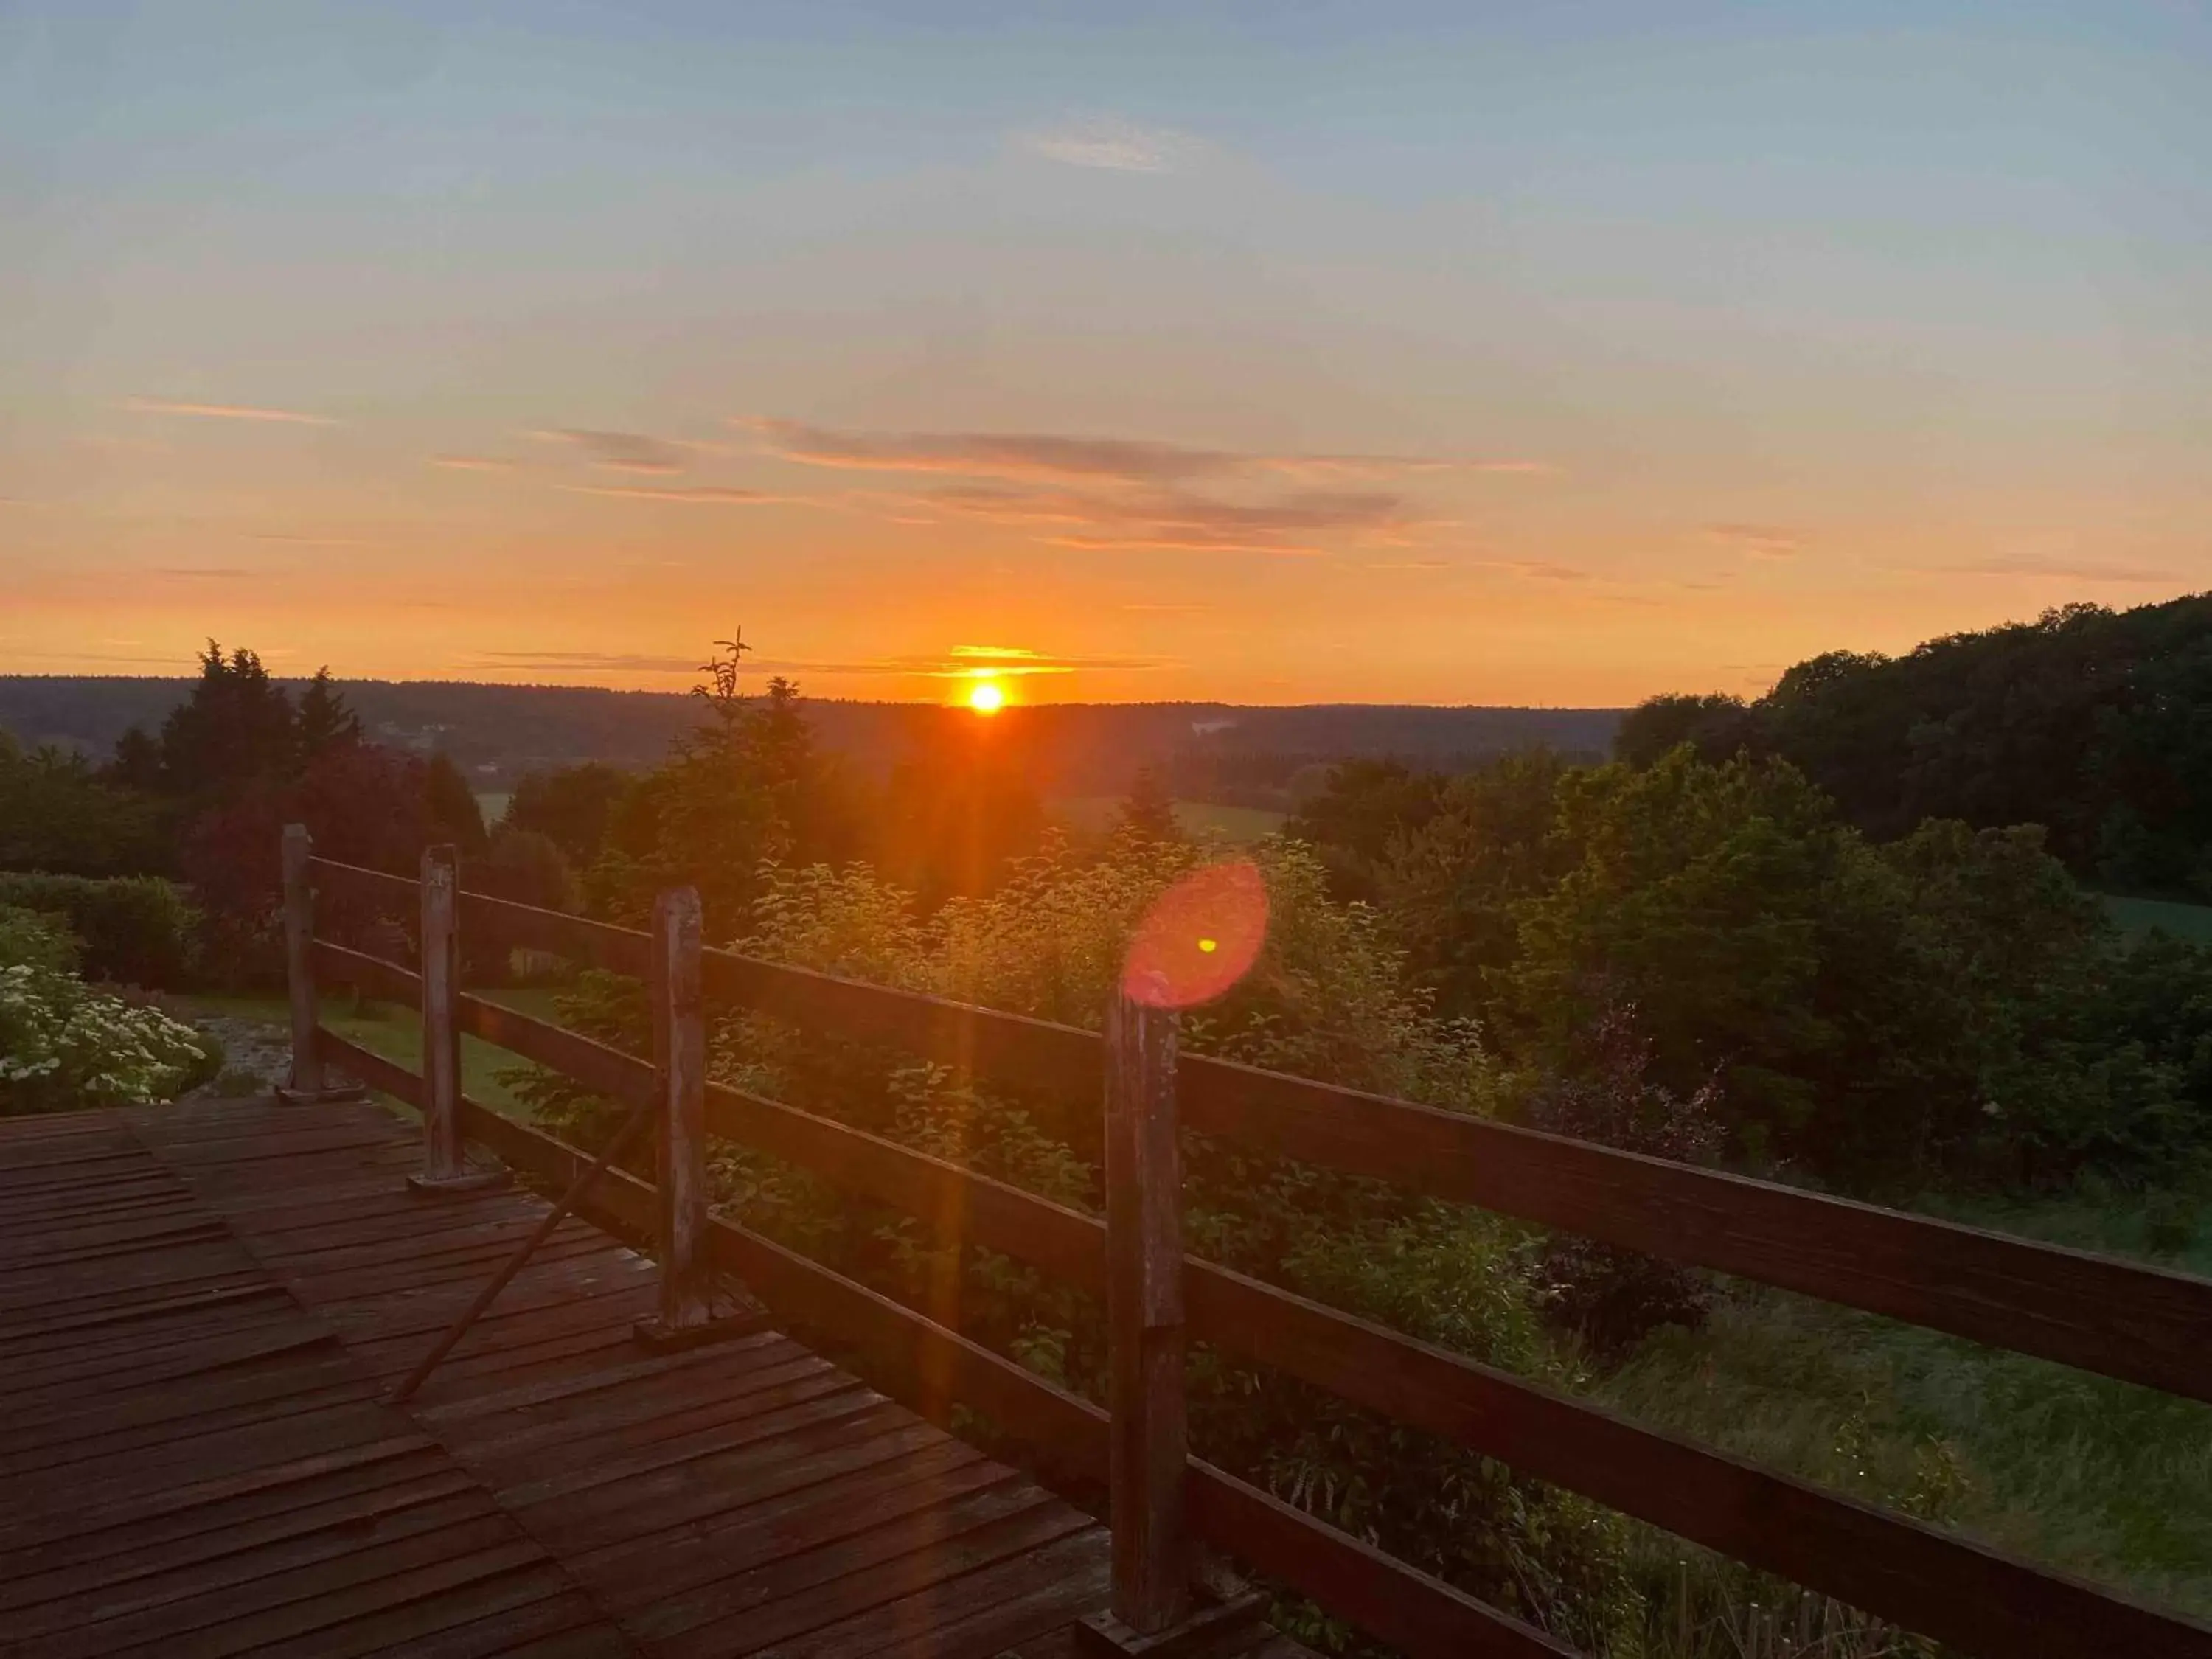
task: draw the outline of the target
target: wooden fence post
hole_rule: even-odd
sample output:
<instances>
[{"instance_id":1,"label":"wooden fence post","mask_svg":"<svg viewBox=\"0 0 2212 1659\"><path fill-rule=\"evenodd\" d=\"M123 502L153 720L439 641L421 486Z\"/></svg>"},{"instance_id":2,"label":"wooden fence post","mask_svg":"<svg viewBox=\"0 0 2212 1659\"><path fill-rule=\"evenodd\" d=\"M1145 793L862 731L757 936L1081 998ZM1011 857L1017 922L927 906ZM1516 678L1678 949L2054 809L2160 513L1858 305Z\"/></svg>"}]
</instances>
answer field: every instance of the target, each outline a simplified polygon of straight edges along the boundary
<instances>
[{"instance_id":1,"label":"wooden fence post","mask_svg":"<svg viewBox=\"0 0 2212 1659\"><path fill-rule=\"evenodd\" d=\"M319 1017L313 955L313 903L309 867L313 842L305 824L286 824L281 839L284 928L291 1029L291 1059L287 1088L279 1091L281 1098L306 1103L321 1095L325 1086L316 1036Z\"/></svg>"},{"instance_id":2,"label":"wooden fence post","mask_svg":"<svg viewBox=\"0 0 2212 1659\"><path fill-rule=\"evenodd\" d=\"M469 1172L459 1110L459 1029L456 1000L459 992L459 885L456 848L449 843L426 848L420 866L420 973L423 1103L423 1170L408 1178L410 1188L422 1194L442 1195L479 1190L502 1179L497 1172Z\"/></svg>"},{"instance_id":3,"label":"wooden fence post","mask_svg":"<svg viewBox=\"0 0 2212 1659\"><path fill-rule=\"evenodd\" d=\"M728 1317L718 1309L714 1267L709 1255L705 1099L706 1043L702 1001L702 911L696 889L687 887L659 893L653 909L647 985L653 1012L659 1125L659 1238L660 1302L657 1315L638 1322L634 1331L640 1342L659 1352L691 1346L761 1329L765 1322L755 1309Z\"/></svg>"},{"instance_id":4,"label":"wooden fence post","mask_svg":"<svg viewBox=\"0 0 2212 1659\"><path fill-rule=\"evenodd\" d=\"M1187 1432L1184 1372L1186 1344L1182 1281L1182 1170L1175 1085L1178 1018L1172 1010L1144 1005L1117 991L1107 1024L1104 1137L1109 1312L1113 1613L1138 1636L1154 1636L1182 1620L1189 1610L1190 1571L1182 1512Z\"/></svg>"}]
</instances>

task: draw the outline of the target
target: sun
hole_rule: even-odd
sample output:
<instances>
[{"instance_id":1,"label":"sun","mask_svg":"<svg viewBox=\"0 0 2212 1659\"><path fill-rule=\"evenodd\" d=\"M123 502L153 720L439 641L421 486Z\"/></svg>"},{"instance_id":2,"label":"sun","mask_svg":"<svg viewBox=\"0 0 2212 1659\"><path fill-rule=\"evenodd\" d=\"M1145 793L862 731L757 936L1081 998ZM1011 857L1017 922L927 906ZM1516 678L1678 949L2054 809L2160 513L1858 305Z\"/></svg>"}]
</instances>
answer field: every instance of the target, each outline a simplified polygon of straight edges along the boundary
<instances>
[{"instance_id":1,"label":"sun","mask_svg":"<svg viewBox=\"0 0 2212 1659\"><path fill-rule=\"evenodd\" d=\"M986 679L978 681L970 690L968 698L969 704L975 712L985 715L995 714L1005 704L1005 694L1002 687L994 681Z\"/></svg>"}]
</instances>

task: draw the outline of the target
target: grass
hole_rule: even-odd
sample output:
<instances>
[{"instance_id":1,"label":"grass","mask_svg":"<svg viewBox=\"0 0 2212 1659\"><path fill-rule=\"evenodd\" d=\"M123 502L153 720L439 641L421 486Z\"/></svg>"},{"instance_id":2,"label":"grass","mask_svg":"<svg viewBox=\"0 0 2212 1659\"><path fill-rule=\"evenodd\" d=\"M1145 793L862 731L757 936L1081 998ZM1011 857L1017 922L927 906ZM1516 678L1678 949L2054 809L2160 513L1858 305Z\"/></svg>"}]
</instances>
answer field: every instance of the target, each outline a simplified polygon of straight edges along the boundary
<instances>
[{"instance_id":1,"label":"grass","mask_svg":"<svg viewBox=\"0 0 2212 1659\"><path fill-rule=\"evenodd\" d=\"M420 1017L410 1008L386 1003L357 1004L349 994L340 993L326 999L320 1008L324 1023L339 1036L398 1064L418 1070L421 1061ZM495 1111L526 1122L532 1119L530 1106L499 1081L497 1073L520 1063L518 1056L465 1033L460 1040L463 1092ZM273 997L196 996L180 1000L184 1015L221 1015L282 1027L289 1024L289 1007L284 999ZM552 988L477 989L484 1000L542 1019L555 1020Z\"/></svg>"},{"instance_id":2,"label":"grass","mask_svg":"<svg viewBox=\"0 0 2212 1659\"><path fill-rule=\"evenodd\" d=\"M2106 895L2102 902L2113 921L2124 933L2140 935L2158 928L2185 942L2212 945L2212 906L2154 899Z\"/></svg>"},{"instance_id":3,"label":"grass","mask_svg":"<svg viewBox=\"0 0 2212 1659\"><path fill-rule=\"evenodd\" d=\"M1922 1517L2096 1581L2128 1589L2202 1618L2212 1613L2212 1407L1777 1291L1735 1287L1702 1330L1662 1332L1596 1389L1601 1398L1639 1420ZM2081 1247L2133 1252L2148 1229L2141 1205L2072 1200L2047 1206L1986 1207L1955 1218ZM1643 1546L1655 1578L1696 1571L1724 1578L1731 1570L1705 1560L1689 1566L1679 1541L1652 1532ZM2165 1264L2212 1273L2212 1231L2200 1227L2191 1243Z\"/></svg>"},{"instance_id":4,"label":"grass","mask_svg":"<svg viewBox=\"0 0 2212 1659\"><path fill-rule=\"evenodd\" d=\"M1254 842L1280 830L1288 815L1274 811L1180 799L1174 804L1177 819L1184 832L1194 836L1214 836L1237 845ZM1049 815L1070 830L1091 834L1103 831L1115 823L1123 805L1121 798L1110 796L1060 798L1048 804Z\"/></svg>"},{"instance_id":5,"label":"grass","mask_svg":"<svg viewBox=\"0 0 2212 1659\"><path fill-rule=\"evenodd\" d=\"M504 817L512 797L512 792L476 792L476 799L485 825L489 828L499 823Z\"/></svg>"}]
</instances>

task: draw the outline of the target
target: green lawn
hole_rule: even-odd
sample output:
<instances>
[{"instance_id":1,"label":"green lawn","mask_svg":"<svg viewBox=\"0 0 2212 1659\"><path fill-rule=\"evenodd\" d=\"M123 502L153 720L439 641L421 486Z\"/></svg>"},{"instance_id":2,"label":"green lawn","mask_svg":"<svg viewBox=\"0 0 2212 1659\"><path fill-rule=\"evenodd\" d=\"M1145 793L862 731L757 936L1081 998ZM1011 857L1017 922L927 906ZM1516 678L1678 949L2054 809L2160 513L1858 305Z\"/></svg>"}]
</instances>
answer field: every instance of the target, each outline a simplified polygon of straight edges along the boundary
<instances>
[{"instance_id":1,"label":"green lawn","mask_svg":"<svg viewBox=\"0 0 2212 1659\"><path fill-rule=\"evenodd\" d=\"M411 1008L388 1003L356 1004L349 994L340 993L325 999L321 1006L322 1021L338 1036L408 1068L420 1070L421 1053L420 1015ZM528 1122L532 1109L498 1080L497 1073L520 1063L517 1056L465 1033L460 1040L463 1092L495 1111ZM289 1024L288 1004L281 998L198 996L181 1000L185 1014L219 1014L283 1027ZM556 1020L551 988L480 989L472 993L489 1001L542 1019Z\"/></svg>"},{"instance_id":2,"label":"green lawn","mask_svg":"<svg viewBox=\"0 0 2212 1659\"><path fill-rule=\"evenodd\" d=\"M1177 819L1185 833L1195 836L1212 836L1237 845L1254 842L1280 830L1287 815L1279 811L1179 799L1174 804ZM1115 823L1123 804L1121 798L1110 796L1060 798L1048 804L1048 813L1067 829L1084 833L1100 833Z\"/></svg>"},{"instance_id":3,"label":"green lawn","mask_svg":"<svg viewBox=\"0 0 2212 1659\"><path fill-rule=\"evenodd\" d=\"M504 817L512 797L511 792L491 792L477 791L475 795L484 823L488 828L495 825Z\"/></svg>"},{"instance_id":4,"label":"green lawn","mask_svg":"<svg viewBox=\"0 0 2212 1659\"><path fill-rule=\"evenodd\" d=\"M2124 932L2137 935L2159 928L2182 940L2201 944L2212 944L2212 906L2176 902L2106 895L2102 902L2115 924Z\"/></svg>"}]
</instances>

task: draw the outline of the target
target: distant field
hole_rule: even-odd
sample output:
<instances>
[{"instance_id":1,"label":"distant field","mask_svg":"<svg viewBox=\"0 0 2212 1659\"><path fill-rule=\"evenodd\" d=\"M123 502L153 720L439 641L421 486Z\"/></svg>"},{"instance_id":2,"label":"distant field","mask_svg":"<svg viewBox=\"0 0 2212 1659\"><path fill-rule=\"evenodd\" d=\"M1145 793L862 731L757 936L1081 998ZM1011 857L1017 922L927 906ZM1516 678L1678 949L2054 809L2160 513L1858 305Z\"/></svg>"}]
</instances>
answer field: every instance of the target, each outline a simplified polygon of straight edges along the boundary
<instances>
[{"instance_id":1,"label":"distant field","mask_svg":"<svg viewBox=\"0 0 2212 1659\"><path fill-rule=\"evenodd\" d=\"M1280 830L1288 815L1279 811L1179 799L1174 804L1177 819L1185 833L1194 836L1214 836L1236 844L1253 842ZM1108 829L1116 819L1122 805L1122 798L1108 796L1061 798L1048 804L1048 813L1072 830L1095 832Z\"/></svg>"},{"instance_id":2,"label":"distant field","mask_svg":"<svg viewBox=\"0 0 2212 1659\"><path fill-rule=\"evenodd\" d=\"M2212 906L2106 895L2102 902L2117 926L2128 933L2136 934L2160 929L2178 939L2195 943L2212 944Z\"/></svg>"},{"instance_id":3,"label":"distant field","mask_svg":"<svg viewBox=\"0 0 2212 1659\"><path fill-rule=\"evenodd\" d=\"M485 824L488 828L496 823L505 814L511 799L511 792L476 792L476 798Z\"/></svg>"}]
</instances>

